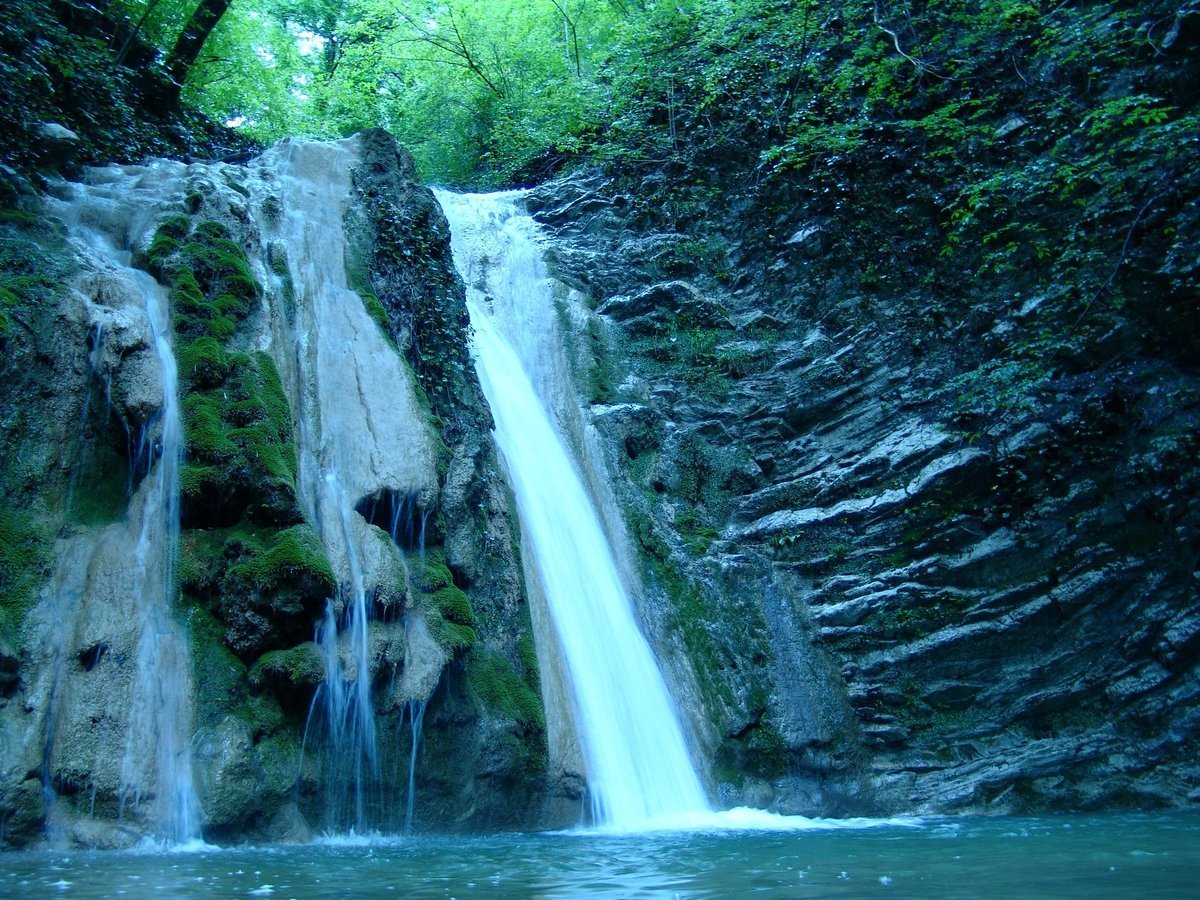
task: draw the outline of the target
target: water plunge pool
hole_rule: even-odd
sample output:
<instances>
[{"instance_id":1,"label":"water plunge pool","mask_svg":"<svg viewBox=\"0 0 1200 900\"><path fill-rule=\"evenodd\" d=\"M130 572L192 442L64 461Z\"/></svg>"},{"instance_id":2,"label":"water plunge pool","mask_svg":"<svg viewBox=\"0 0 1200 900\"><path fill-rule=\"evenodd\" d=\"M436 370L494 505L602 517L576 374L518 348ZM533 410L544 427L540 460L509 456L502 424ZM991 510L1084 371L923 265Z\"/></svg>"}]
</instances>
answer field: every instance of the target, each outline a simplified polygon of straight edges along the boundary
<instances>
[{"instance_id":1,"label":"water plunge pool","mask_svg":"<svg viewBox=\"0 0 1200 900\"><path fill-rule=\"evenodd\" d=\"M823 827L786 831L699 831L612 835L582 832L472 836L329 838L314 845L217 848L196 851L22 852L0 856L0 896L119 896L292 897L672 897L923 897L1179 897L1193 894L1200 865L1200 817L1186 813L932 819L908 823Z\"/></svg>"}]
</instances>

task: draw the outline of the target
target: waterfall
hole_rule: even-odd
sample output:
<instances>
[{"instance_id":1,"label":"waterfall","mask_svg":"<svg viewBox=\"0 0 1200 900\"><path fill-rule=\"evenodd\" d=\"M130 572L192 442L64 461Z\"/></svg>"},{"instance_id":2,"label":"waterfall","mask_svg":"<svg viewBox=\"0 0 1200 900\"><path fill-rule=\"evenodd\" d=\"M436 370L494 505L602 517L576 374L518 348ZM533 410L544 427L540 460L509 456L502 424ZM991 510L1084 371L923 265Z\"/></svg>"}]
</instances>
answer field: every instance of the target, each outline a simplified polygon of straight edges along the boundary
<instances>
[{"instance_id":1,"label":"waterfall","mask_svg":"<svg viewBox=\"0 0 1200 900\"><path fill-rule=\"evenodd\" d=\"M358 392L354 370L370 360L346 359L362 333L374 331L358 298L346 285L342 218L349 193L349 173L355 152L350 142L322 145L293 141L276 146L264 157L280 184L284 214L278 228L289 253L290 272L299 300L294 326L284 341L295 355L281 371L292 371L297 429L298 472L297 489L309 520L314 523L342 581L336 610L332 599L317 633L327 675L313 703L325 718L328 745L325 757L325 788L328 823L363 828L366 823L366 794L377 784L379 772L375 722L367 654L369 606L351 495L346 476L356 475L357 443L363 439L361 423L353 422L346 408Z\"/></svg>"},{"instance_id":2,"label":"waterfall","mask_svg":"<svg viewBox=\"0 0 1200 900\"><path fill-rule=\"evenodd\" d=\"M691 761L678 716L649 646L640 631L611 546L582 476L581 462L571 459L567 422L578 407L557 328L553 292L544 268L535 223L518 209L519 194L461 195L437 192L451 224L455 261L467 284L477 371L495 420L495 434L517 502L530 577L540 582L567 666L595 820L615 829L632 829L709 810L703 790Z\"/></svg>"},{"instance_id":3,"label":"waterfall","mask_svg":"<svg viewBox=\"0 0 1200 900\"><path fill-rule=\"evenodd\" d=\"M161 367L163 404L159 419L158 457L135 549L139 582L136 595L142 626L137 646L137 669L129 735L122 767L122 785L134 797L140 788L138 739L143 735L154 735L159 783L156 790L157 818L167 838L178 843L199 837L200 814L193 783L190 753L190 694L188 653L169 611L176 594L176 566L180 533L180 470L183 454L183 428L179 402L177 367L171 343L169 304L166 290L144 271L131 271L143 297L154 350Z\"/></svg>"},{"instance_id":4,"label":"waterfall","mask_svg":"<svg viewBox=\"0 0 1200 900\"><path fill-rule=\"evenodd\" d=\"M145 472L131 498L126 521L109 527L93 538L77 537L66 546L55 583L58 589L50 608L55 636L45 744L45 770L49 779L57 729L70 727L59 721L61 693L75 689L64 667L75 640L93 644L90 669L106 654L132 670L118 684L128 684L128 696L104 705L104 715L124 719L124 747L107 750L120 760L115 787L120 817L135 813L159 839L177 844L199 839L201 814L195 790L190 747L192 719L190 661L186 638L172 611L177 592L176 571L180 532L180 471L183 455L183 429L167 291L148 274L130 266L130 248L151 226L172 194L180 190L179 166L167 165L157 168L128 167L97 170L92 184L75 186L73 195L56 206L77 244L114 287L106 293L121 305L98 311L99 315L141 316L162 399L156 413L141 424L129 465ZM98 321L95 330L97 346L104 331Z\"/></svg>"},{"instance_id":5,"label":"waterfall","mask_svg":"<svg viewBox=\"0 0 1200 900\"><path fill-rule=\"evenodd\" d=\"M343 221L351 193L353 168L359 164L357 139L328 143L288 140L272 148L255 163L267 193L281 210L276 216L263 213L260 224L265 238L284 247L295 300L276 310L269 343L289 395L297 428L297 491L307 519L315 526L341 586L316 634L327 671L309 718L324 718L326 740L322 760L327 827L363 829L387 821L384 760L389 736L377 727L373 680L379 669L378 645L372 653L372 641L382 639L383 626L400 626L372 619L380 587L406 581L406 564L400 544L410 539L423 546L423 527L408 535L406 513L423 508L438 493L437 448L416 395L412 373L347 281L347 236ZM381 502L392 503L391 535L367 521L362 513Z\"/></svg>"}]
</instances>

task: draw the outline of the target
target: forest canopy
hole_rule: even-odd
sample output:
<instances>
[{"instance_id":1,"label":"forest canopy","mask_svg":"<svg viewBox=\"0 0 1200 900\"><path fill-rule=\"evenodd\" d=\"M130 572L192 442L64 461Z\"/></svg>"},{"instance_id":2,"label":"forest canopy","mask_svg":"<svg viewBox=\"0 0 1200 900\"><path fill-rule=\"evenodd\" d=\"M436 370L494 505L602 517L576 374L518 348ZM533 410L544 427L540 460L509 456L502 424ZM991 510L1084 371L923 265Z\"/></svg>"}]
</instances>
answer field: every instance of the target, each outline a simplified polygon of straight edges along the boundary
<instances>
[{"instance_id":1,"label":"forest canopy","mask_svg":"<svg viewBox=\"0 0 1200 900\"><path fill-rule=\"evenodd\" d=\"M1168 341L1193 348L1200 274L1194 237L1200 227L1200 0L939 0L383 0L17 0L0 8L0 77L10 101L0 109L0 145L11 165L38 165L38 123L60 121L83 134L85 163L184 153L177 137L189 127L208 129L208 148L297 136L328 138L383 125L411 149L425 179L459 188L484 189L536 183L577 165L597 166L632 186L649 222L689 236L690 256L718 277L729 273L719 208L754 209L766 240L797 215L844 225L832 253L843 258L867 293L902 289L888 277L954 298L981 276L1000 279L1013 296L1045 296L1062 321L1024 337L1018 369L998 369L991 395L1004 396L1011 371L1021 371L1015 397L1035 388L1042 361L1103 328L1124 303L1134 304Z\"/></svg>"},{"instance_id":2,"label":"forest canopy","mask_svg":"<svg viewBox=\"0 0 1200 900\"><path fill-rule=\"evenodd\" d=\"M0 59L0 77L28 87L31 105L40 90L70 94L73 80L157 66L179 83L184 105L263 143L290 136L339 137L373 125L390 129L413 151L426 178L461 186L494 187L544 178L564 163L581 157L632 165L694 160L712 151L747 162L760 176L842 163L862 150L912 146L934 159L1038 138L1044 145L1071 132L1103 136L1129 125L1146 126L1170 146L1195 135L1188 51L1200 29L1200 4L1194 0L1126 3L1023 0L946 0L931 5L899 0L240 0L17 0L0 13L0 45L14 60ZM1091 164L1074 164L1042 176L1046 189L1070 191ZM76 33L55 44L52 25Z\"/></svg>"}]
</instances>

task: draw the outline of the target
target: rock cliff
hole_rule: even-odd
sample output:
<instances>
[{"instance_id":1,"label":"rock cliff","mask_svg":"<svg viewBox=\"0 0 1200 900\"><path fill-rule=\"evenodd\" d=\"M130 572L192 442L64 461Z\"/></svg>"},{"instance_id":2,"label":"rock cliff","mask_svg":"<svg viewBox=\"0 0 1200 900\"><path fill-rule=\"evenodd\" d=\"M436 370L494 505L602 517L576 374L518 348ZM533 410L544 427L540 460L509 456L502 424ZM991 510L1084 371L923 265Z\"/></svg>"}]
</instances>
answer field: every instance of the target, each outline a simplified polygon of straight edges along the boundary
<instances>
[{"instance_id":1,"label":"rock cliff","mask_svg":"<svg viewBox=\"0 0 1200 900\"><path fill-rule=\"evenodd\" d=\"M172 620L156 629L184 636L177 706L192 762L200 832L206 840L303 839L322 828L490 829L564 820L546 803L545 742L515 528L489 434L490 419L467 355L463 288L452 266L444 217L403 150L384 132L369 132L336 145L285 143L246 165L169 163L88 171L84 185L54 182L44 198L8 177L3 222L3 578L0 839L12 846L39 840L109 847L165 833L162 722L135 743L135 721L155 705L135 685L161 686L138 655L150 630L133 607L142 594L139 498L164 464L164 380L141 299L143 288L168 292L184 432L178 564L169 595Z\"/></svg>"},{"instance_id":2,"label":"rock cliff","mask_svg":"<svg viewBox=\"0 0 1200 900\"><path fill-rule=\"evenodd\" d=\"M1108 327L1030 373L989 355L1039 320L1037 297L1014 303L1004 284L983 284L964 311L914 289L901 259L868 297L850 279L836 224L808 219L803 205L775 215L733 196L707 212L717 239L670 228L645 199L657 189L583 173L533 190L528 205L548 230L554 267L594 311L575 328L578 379L599 432L657 601L645 612L663 657L699 689L688 704L720 798L802 813L1008 811L1188 805L1200 798L1197 789L1200 503L1195 462L1200 435L1200 387L1192 355L1131 308Z\"/></svg>"}]
</instances>

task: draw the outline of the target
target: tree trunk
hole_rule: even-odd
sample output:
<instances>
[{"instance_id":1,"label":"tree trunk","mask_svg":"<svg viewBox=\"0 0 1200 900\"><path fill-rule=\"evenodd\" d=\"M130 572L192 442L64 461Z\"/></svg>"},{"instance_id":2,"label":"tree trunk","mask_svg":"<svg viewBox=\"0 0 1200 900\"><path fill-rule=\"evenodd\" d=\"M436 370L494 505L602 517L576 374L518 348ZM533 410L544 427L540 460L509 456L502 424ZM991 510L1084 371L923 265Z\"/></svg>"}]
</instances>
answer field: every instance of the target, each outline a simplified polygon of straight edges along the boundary
<instances>
[{"instance_id":1,"label":"tree trunk","mask_svg":"<svg viewBox=\"0 0 1200 900\"><path fill-rule=\"evenodd\" d=\"M231 4L233 0L201 0L180 34L166 63L166 71L173 84L173 100L178 100L179 94L190 70L211 33Z\"/></svg>"}]
</instances>

